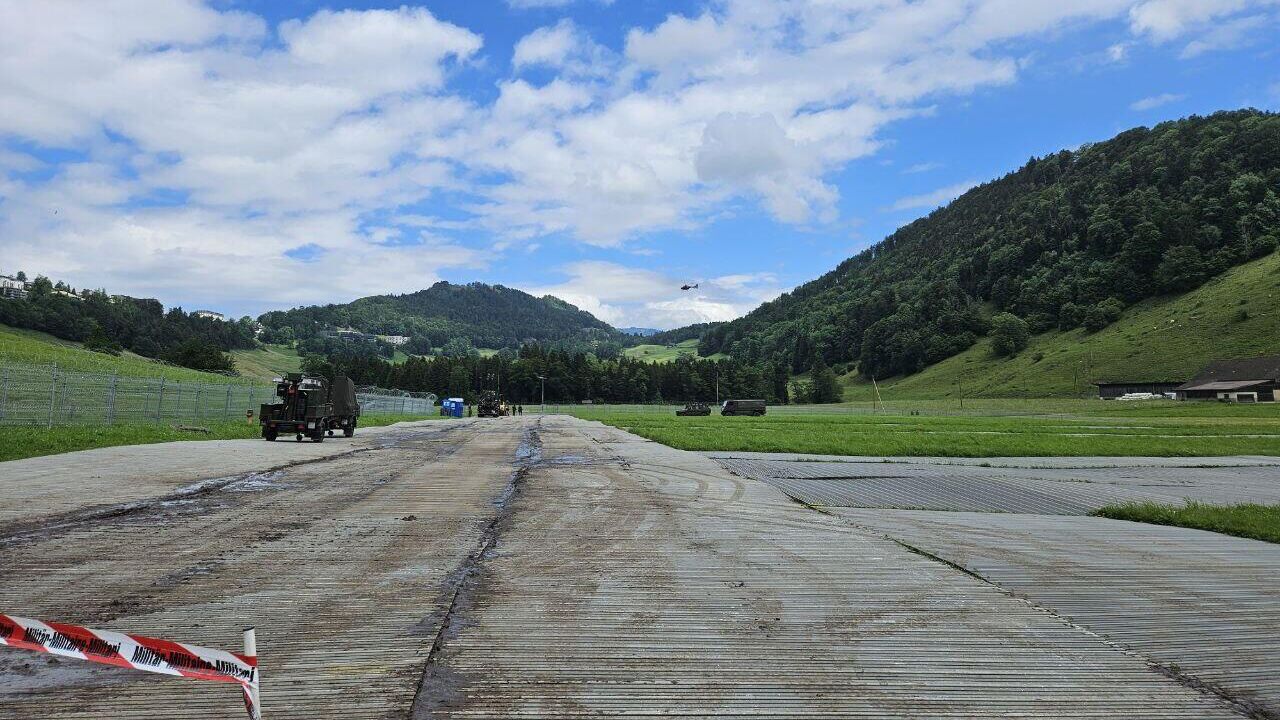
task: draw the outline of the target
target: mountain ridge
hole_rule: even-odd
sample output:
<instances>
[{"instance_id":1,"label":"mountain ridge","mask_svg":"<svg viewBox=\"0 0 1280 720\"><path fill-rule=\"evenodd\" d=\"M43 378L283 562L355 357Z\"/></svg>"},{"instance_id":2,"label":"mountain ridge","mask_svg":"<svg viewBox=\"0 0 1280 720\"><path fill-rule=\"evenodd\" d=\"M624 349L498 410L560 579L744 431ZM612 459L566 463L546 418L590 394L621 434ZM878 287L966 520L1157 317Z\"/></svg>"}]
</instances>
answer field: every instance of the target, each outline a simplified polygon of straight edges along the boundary
<instances>
[{"instance_id":1,"label":"mountain ridge","mask_svg":"<svg viewBox=\"0 0 1280 720\"><path fill-rule=\"evenodd\" d=\"M701 335L699 354L726 352L745 361L784 361L798 374L809 369L817 357L846 370L856 367L864 377L907 376L967 350L990 332L992 315L1009 312L1034 335L1055 328L1104 327L1129 307L1153 297L1183 293L1237 266L1270 253L1280 242L1280 114L1238 109L1123 131L1111 139L1033 159L1014 172L975 187L947 205L907 225L832 270L737 319L712 327Z\"/></svg>"}]
</instances>

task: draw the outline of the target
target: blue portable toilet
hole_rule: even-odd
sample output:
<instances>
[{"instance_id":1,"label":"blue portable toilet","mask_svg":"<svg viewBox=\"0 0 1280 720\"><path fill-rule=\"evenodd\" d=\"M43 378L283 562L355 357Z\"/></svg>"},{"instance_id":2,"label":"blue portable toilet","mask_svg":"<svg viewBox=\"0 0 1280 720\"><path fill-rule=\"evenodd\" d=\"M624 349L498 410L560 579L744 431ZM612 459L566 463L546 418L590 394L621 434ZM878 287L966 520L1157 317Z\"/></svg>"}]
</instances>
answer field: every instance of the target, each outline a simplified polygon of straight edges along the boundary
<instances>
[{"instance_id":1,"label":"blue portable toilet","mask_svg":"<svg viewBox=\"0 0 1280 720\"><path fill-rule=\"evenodd\" d=\"M461 418L464 414L465 403L463 398L449 398L441 401L441 414L445 416Z\"/></svg>"}]
</instances>

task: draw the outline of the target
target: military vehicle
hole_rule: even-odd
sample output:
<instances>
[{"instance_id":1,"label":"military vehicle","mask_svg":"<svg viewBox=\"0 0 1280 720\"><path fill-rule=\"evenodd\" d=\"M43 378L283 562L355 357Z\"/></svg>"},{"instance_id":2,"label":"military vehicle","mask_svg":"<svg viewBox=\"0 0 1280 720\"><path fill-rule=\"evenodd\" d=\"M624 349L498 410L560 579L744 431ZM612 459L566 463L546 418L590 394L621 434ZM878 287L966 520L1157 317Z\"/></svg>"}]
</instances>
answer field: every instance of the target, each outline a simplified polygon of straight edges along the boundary
<instances>
[{"instance_id":1,"label":"military vehicle","mask_svg":"<svg viewBox=\"0 0 1280 720\"><path fill-rule=\"evenodd\" d=\"M476 404L478 417L499 417L511 414L509 409L503 400L493 391L486 391L480 395Z\"/></svg>"},{"instance_id":2,"label":"military vehicle","mask_svg":"<svg viewBox=\"0 0 1280 720\"><path fill-rule=\"evenodd\" d=\"M742 400L725 400L720 411L722 416L763 416L766 412L766 404L764 400L756 399L746 399Z\"/></svg>"},{"instance_id":3,"label":"military vehicle","mask_svg":"<svg viewBox=\"0 0 1280 720\"><path fill-rule=\"evenodd\" d=\"M676 416L709 416L711 413L711 409L706 403L698 402L692 402L686 404L684 408L676 411Z\"/></svg>"},{"instance_id":4,"label":"military vehicle","mask_svg":"<svg viewBox=\"0 0 1280 720\"><path fill-rule=\"evenodd\" d=\"M317 443L341 428L345 437L352 437L358 422L360 407L356 399L354 383L347 377L337 377L331 383L323 378L305 376L299 373L292 373L276 380L278 402L261 405L259 415L263 438L273 442L281 434L295 434L297 442L305 436Z\"/></svg>"}]
</instances>

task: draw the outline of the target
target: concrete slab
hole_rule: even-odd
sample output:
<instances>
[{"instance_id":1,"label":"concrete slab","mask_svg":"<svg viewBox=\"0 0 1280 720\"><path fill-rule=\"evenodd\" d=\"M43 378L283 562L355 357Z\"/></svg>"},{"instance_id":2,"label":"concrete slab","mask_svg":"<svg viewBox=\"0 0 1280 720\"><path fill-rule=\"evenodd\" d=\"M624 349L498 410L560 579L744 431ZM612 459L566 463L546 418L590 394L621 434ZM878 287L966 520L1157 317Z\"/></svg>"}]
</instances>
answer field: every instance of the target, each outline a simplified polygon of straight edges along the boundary
<instances>
[{"instance_id":1,"label":"concrete slab","mask_svg":"<svg viewBox=\"0 0 1280 720\"><path fill-rule=\"evenodd\" d=\"M712 459L667 448L617 430L564 417L526 417L406 430L394 440L175 497L172 490L205 478L267 470L277 461L215 455L182 475L184 449L156 445L142 467L157 470L150 497L140 488L112 489L130 470L118 464L118 476L73 463L44 478L44 492L26 492L27 517L0 521L0 608L15 614L125 630L234 649L244 624L258 626L265 714L270 718L753 717L1097 717L1218 718L1239 716L1239 708L1148 665L1146 659L978 578L865 529L794 503L774 487L730 475ZM243 712L234 688L124 671L66 672L43 657L23 653L31 662L0 684L0 719L239 718ZM117 514L101 515L98 489L129 501ZM0 506L9 507L8 484L0 484Z\"/></svg>"},{"instance_id":2,"label":"concrete slab","mask_svg":"<svg viewBox=\"0 0 1280 720\"><path fill-rule=\"evenodd\" d=\"M197 483L330 458L355 451L380 447L413 428L438 433L455 425L440 421L428 421L358 429L354 438L332 437L322 443L283 441L269 443L262 440L212 440L111 447L0 463L0 486L4 502L0 504L0 524L79 510L89 506L107 506L141 500L169 493Z\"/></svg>"},{"instance_id":3,"label":"concrete slab","mask_svg":"<svg viewBox=\"0 0 1280 720\"><path fill-rule=\"evenodd\" d=\"M1086 514L1107 504L1130 502L1180 504L1188 499L1219 504L1254 503L1280 503L1280 467L1261 465L1198 467L1163 465L1148 466L1055 468L1047 467L986 467L969 464L939 464L910 461L882 463L850 463L821 460L771 460L718 458L719 463L736 474L769 483L798 500L814 506L859 507L1052 514Z\"/></svg>"},{"instance_id":4,"label":"concrete slab","mask_svg":"<svg viewBox=\"0 0 1280 720\"><path fill-rule=\"evenodd\" d=\"M1151 658L1172 674L1233 699L1257 717L1280 717L1280 560L1280 546L1208 532L1096 518L882 510L833 509L838 516L854 526L873 530L950 562L1099 635Z\"/></svg>"}]
</instances>

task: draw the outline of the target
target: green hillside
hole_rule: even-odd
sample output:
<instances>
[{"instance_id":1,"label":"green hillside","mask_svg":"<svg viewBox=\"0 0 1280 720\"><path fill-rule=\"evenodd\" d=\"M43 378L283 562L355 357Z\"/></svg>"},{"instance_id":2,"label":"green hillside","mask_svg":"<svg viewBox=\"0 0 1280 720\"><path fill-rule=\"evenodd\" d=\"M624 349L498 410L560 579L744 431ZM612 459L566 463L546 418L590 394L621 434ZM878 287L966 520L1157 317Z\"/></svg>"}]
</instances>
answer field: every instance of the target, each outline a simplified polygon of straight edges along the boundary
<instances>
[{"instance_id":1,"label":"green hillside","mask_svg":"<svg viewBox=\"0 0 1280 720\"><path fill-rule=\"evenodd\" d=\"M673 345L646 343L627 348L622 353L629 358L653 362L670 362L682 356L697 354L697 338L683 341Z\"/></svg>"},{"instance_id":2,"label":"green hillside","mask_svg":"<svg viewBox=\"0 0 1280 720\"><path fill-rule=\"evenodd\" d=\"M1229 270L1195 290L1179 296L1147 300L1128 309L1117 322L1092 335L1081 329L1048 332L1032 338L1027 348L1012 358L997 358L992 351L990 340L985 338L967 350L907 377L879 381L883 399L916 399L956 397L962 383L965 397L1068 397L1095 392L1089 384L1096 380L1187 380L1211 359L1280 354L1280 252ZM870 400L874 391L870 383L852 373L844 378L847 400Z\"/></svg>"},{"instance_id":3,"label":"green hillside","mask_svg":"<svg viewBox=\"0 0 1280 720\"><path fill-rule=\"evenodd\" d=\"M230 353L234 359L237 371L243 376L263 380L269 382L286 373L301 372L301 358L293 348L285 345L272 345L268 344L252 350L234 350Z\"/></svg>"},{"instance_id":4,"label":"green hillside","mask_svg":"<svg viewBox=\"0 0 1280 720\"><path fill-rule=\"evenodd\" d=\"M1052 363L1066 362L1053 339L1083 339L1085 329L1103 328L1128 308L1133 315L1160 304L1158 298L1192 290L1238 266L1269 255L1280 242L1280 114L1241 109L1124 131L1112 139L1033 159L1018 171L970 190L948 205L909 224L825 274L735 320L708 329L701 337L700 353L726 352L742 362L786 364L796 374L812 368L818 355L830 366L856 364L863 374L878 377L913 375L942 362L938 373L974 358L975 371L987 354L986 338L996 314L1014 314L1037 333L1060 328L1066 335L1050 334L1015 363L1030 363L1029 357L1041 349ZM1145 369L1172 372L1168 357L1186 365L1198 363L1203 355L1181 355L1177 345L1157 346L1164 331L1129 329L1134 345L1149 344L1151 351L1093 340L1085 344L1098 355L1128 357L1130 365L1116 364L1114 371L1138 369L1144 353L1163 364ZM1010 379L993 385L1007 392L1070 391L1070 384L1045 385ZM1114 369L1096 356L1089 374ZM1019 320L1001 316L998 324L1006 328Z\"/></svg>"},{"instance_id":5,"label":"green hillside","mask_svg":"<svg viewBox=\"0 0 1280 720\"><path fill-rule=\"evenodd\" d=\"M111 374L134 377L159 377L186 382L205 382L220 383L257 381L255 377L229 378L222 375L197 371L166 364L125 351L116 357L84 349L82 344L59 339L45 333L0 325L0 366L7 362L42 365L56 363L62 370Z\"/></svg>"},{"instance_id":6,"label":"green hillside","mask_svg":"<svg viewBox=\"0 0 1280 720\"><path fill-rule=\"evenodd\" d=\"M412 354L425 354L451 340L465 337L473 346L492 348L517 347L526 340L553 343L623 342L625 336L589 313L552 296L536 297L512 288L475 282L466 284L439 282L427 289L404 295L384 295L365 297L349 303L305 307L266 313L259 318L272 341L288 339L307 340L330 328L350 328L370 334L411 336L412 340L403 349Z\"/></svg>"}]
</instances>

